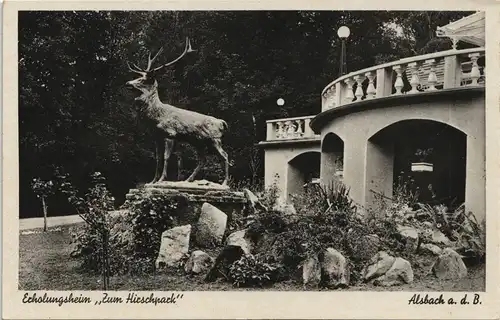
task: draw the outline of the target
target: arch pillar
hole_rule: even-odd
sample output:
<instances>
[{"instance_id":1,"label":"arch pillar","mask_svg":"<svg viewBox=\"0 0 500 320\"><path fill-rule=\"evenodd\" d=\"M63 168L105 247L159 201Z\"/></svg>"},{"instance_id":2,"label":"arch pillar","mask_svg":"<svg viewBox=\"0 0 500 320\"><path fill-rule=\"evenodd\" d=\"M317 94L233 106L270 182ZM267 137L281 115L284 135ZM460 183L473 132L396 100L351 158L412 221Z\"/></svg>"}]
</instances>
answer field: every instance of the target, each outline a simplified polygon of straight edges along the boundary
<instances>
[{"instance_id":1,"label":"arch pillar","mask_svg":"<svg viewBox=\"0 0 500 320\"><path fill-rule=\"evenodd\" d=\"M344 144L344 157L343 180L344 184L350 189L350 196L357 205L365 206L365 169L366 147L366 139L362 136L352 135L354 136L346 137Z\"/></svg>"},{"instance_id":2,"label":"arch pillar","mask_svg":"<svg viewBox=\"0 0 500 320\"><path fill-rule=\"evenodd\" d=\"M486 205L485 185L486 181L485 164L485 152L484 137L480 139L469 135L467 138L466 160L465 199L465 207L466 211L470 211L475 215L479 222L485 219Z\"/></svg>"},{"instance_id":3,"label":"arch pillar","mask_svg":"<svg viewBox=\"0 0 500 320\"><path fill-rule=\"evenodd\" d=\"M366 152L365 179L364 196L364 205L368 207L374 206L378 200L380 195L391 198L393 194L394 168L394 146L392 143L380 141L372 141L371 139L366 142L367 147Z\"/></svg>"}]
</instances>

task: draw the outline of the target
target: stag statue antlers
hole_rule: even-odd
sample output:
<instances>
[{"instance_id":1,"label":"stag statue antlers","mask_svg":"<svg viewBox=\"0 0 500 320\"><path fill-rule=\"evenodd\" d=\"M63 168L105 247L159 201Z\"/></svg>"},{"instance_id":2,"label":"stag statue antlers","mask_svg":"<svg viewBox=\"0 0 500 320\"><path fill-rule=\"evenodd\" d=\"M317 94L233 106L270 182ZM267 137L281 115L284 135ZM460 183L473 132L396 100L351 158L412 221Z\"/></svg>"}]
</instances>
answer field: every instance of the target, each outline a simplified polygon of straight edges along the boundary
<instances>
[{"instance_id":1,"label":"stag statue antlers","mask_svg":"<svg viewBox=\"0 0 500 320\"><path fill-rule=\"evenodd\" d=\"M132 66L127 62L129 70L141 76L126 83L127 88L139 90L142 94L135 99L145 103L144 113L154 124L156 152L156 170L154 179L151 183L166 181L168 160L173 150L176 141L182 141L188 143L194 147L198 155L198 164L186 181L192 182L204 164L209 153L215 153L223 159L225 164L225 178L222 185L227 185L229 174L229 162L227 153L223 150L221 140L228 127L225 121L214 117L183 109L161 102L158 93L158 85L156 77L164 68L172 65L190 52L194 51L191 47L190 41L187 37L184 52L174 60L153 69L153 64L163 50L162 47L152 59L149 54L147 67L143 69L134 64Z\"/></svg>"}]
</instances>

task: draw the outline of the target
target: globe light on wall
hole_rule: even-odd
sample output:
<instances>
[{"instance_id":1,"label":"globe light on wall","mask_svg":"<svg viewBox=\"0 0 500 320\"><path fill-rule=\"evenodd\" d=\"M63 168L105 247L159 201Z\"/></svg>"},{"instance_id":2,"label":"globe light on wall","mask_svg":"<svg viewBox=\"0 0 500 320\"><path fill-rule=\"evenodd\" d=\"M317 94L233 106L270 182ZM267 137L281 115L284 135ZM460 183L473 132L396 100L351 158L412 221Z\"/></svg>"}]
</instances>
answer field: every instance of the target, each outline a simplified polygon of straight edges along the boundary
<instances>
[{"instance_id":1,"label":"globe light on wall","mask_svg":"<svg viewBox=\"0 0 500 320\"><path fill-rule=\"evenodd\" d=\"M280 98L276 100L278 101L276 102L278 106L283 106L285 103L284 99Z\"/></svg>"}]
</instances>

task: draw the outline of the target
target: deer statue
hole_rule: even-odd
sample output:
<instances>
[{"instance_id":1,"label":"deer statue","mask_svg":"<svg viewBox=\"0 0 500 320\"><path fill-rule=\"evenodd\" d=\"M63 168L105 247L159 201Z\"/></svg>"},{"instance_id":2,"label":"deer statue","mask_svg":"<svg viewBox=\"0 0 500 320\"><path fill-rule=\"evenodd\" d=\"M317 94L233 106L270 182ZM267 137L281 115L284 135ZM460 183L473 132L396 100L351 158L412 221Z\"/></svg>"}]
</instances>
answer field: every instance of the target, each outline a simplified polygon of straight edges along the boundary
<instances>
[{"instance_id":1,"label":"deer statue","mask_svg":"<svg viewBox=\"0 0 500 320\"><path fill-rule=\"evenodd\" d=\"M153 69L153 64L163 49L162 47L153 58L149 54L147 67L143 70L135 64L126 63L131 71L140 75L138 78L127 82L126 86L131 89L138 89L142 94L134 100L144 103L143 111L148 119L154 124L154 131L156 150L156 172L152 183L167 181L167 168L168 160L173 150L176 141L186 142L195 148L198 155L198 164L186 181L192 182L204 164L209 153L215 153L223 159L225 164L225 178L222 185L227 186L229 175L229 162L227 153L223 150L221 140L228 128L227 123L223 120L210 116L183 109L161 102L158 93L158 84L156 77L163 69L174 64L188 53L193 51L189 38L186 38L186 43L184 51L180 56L173 60Z\"/></svg>"}]
</instances>

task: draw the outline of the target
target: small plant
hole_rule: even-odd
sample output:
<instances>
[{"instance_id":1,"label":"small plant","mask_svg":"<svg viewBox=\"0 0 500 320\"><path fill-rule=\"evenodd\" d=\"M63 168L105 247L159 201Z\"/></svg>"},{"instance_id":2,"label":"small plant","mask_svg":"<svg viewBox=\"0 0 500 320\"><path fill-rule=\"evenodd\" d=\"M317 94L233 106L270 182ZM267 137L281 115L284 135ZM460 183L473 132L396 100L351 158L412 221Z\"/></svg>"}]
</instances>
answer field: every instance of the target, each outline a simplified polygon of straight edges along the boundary
<instances>
[{"instance_id":1,"label":"small plant","mask_svg":"<svg viewBox=\"0 0 500 320\"><path fill-rule=\"evenodd\" d=\"M393 197L392 201L394 205L398 205L398 207L403 207L403 206L411 208L415 206L419 198L420 193L419 188L415 186L415 180L409 175L406 177L404 177L404 172L401 172L394 187Z\"/></svg>"},{"instance_id":2,"label":"small plant","mask_svg":"<svg viewBox=\"0 0 500 320\"><path fill-rule=\"evenodd\" d=\"M266 188L259 198L260 198L261 203L268 208L272 208L276 206L281 193L279 188L276 182L270 186Z\"/></svg>"},{"instance_id":3,"label":"small plant","mask_svg":"<svg viewBox=\"0 0 500 320\"><path fill-rule=\"evenodd\" d=\"M419 160L419 161L423 162L427 160L428 160L429 156L432 155L433 151L433 148L429 148L425 149L417 149L416 153L415 151L415 155Z\"/></svg>"},{"instance_id":4,"label":"small plant","mask_svg":"<svg viewBox=\"0 0 500 320\"><path fill-rule=\"evenodd\" d=\"M485 223L479 223L476 218L472 212L468 212L467 214L464 214L464 221L454 233L457 240L456 243L457 251L464 256L469 258L478 259L478 260L484 258L486 251L486 228Z\"/></svg>"},{"instance_id":5,"label":"small plant","mask_svg":"<svg viewBox=\"0 0 500 320\"><path fill-rule=\"evenodd\" d=\"M229 277L232 281L234 286L239 287L263 287L276 282L279 265L272 261L270 257L266 257L259 255L253 255L249 254L243 256L229 267Z\"/></svg>"}]
</instances>

